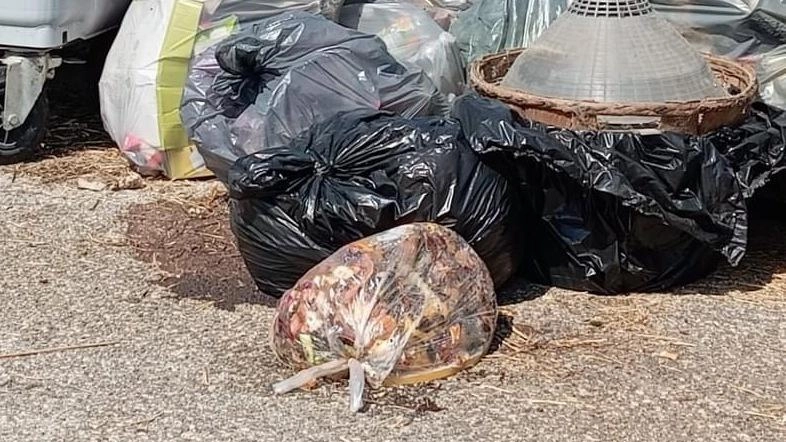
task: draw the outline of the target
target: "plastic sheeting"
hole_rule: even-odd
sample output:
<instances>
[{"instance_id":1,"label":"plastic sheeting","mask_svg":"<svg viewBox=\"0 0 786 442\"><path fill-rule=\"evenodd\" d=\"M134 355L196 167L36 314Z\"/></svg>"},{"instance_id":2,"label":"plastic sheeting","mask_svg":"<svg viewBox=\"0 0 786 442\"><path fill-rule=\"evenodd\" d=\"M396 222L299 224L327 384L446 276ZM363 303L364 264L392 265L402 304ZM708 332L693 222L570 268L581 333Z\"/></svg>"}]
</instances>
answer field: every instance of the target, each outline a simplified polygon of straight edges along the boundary
<instances>
[{"instance_id":1,"label":"plastic sheeting","mask_svg":"<svg viewBox=\"0 0 786 442\"><path fill-rule=\"evenodd\" d=\"M404 65L420 68L428 75L442 93L446 95L459 95L464 92L465 76L465 66L453 35L445 31L424 11L416 6L406 3L380 3L347 5L341 11L339 23L365 33L377 35L385 42L388 52Z\"/></svg>"},{"instance_id":2,"label":"plastic sheeting","mask_svg":"<svg viewBox=\"0 0 786 442\"><path fill-rule=\"evenodd\" d=\"M770 105L786 108L786 5L780 0L693 0L688 2L680 0L650 0L656 11L676 25L688 40L702 50L734 58L743 58L758 61L758 74L761 85L760 90L763 99Z\"/></svg>"},{"instance_id":3,"label":"plastic sheeting","mask_svg":"<svg viewBox=\"0 0 786 442\"><path fill-rule=\"evenodd\" d=\"M676 134L642 135L614 133L582 133L545 128L537 124L516 122L509 108L498 102L469 95L459 99L454 110L473 146L494 168L518 182L523 208L522 272L534 282L603 294L658 290L693 281L712 271L722 258L735 266L744 254L746 245L747 215L743 192L730 162L706 138L686 137Z\"/></svg>"},{"instance_id":4,"label":"plastic sheeting","mask_svg":"<svg viewBox=\"0 0 786 442\"><path fill-rule=\"evenodd\" d=\"M496 284L503 284L516 269L518 252L517 230L521 228L516 197L512 196L512 187L504 177L482 164L469 147L457 122L439 118L408 119L368 110L342 114L317 126L285 147L266 149L237 161L230 173L231 225L247 267L261 291L278 297L311 268L343 245L396 226L413 222L435 222L455 230L471 245L485 262Z\"/></svg>"},{"instance_id":5,"label":"plastic sheeting","mask_svg":"<svg viewBox=\"0 0 786 442\"><path fill-rule=\"evenodd\" d=\"M484 55L527 46L533 41L567 8L568 0L479 0L467 10L461 13L450 27L450 32L455 35L460 49L466 60L470 62Z\"/></svg>"},{"instance_id":6,"label":"plastic sheeting","mask_svg":"<svg viewBox=\"0 0 786 442\"><path fill-rule=\"evenodd\" d=\"M424 10L445 30L449 30L450 26L456 18L460 12L465 10L471 7L471 2L466 0L405 0L406 2L419 7ZM391 2L395 2L395 0L387 0Z\"/></svg>"},{"instance_id":7,"label":"plastic sheeting","mask_svg":"<svg viewBox=\"0 0 786 442\"><path fill-rule=\"evenodd\" d=\"M681 0L649 0L659 14L679 27L688 39L698 44L704 44L720 53L734 57L740 57L752 54L761 54L786 44L786 9L781 0L692 0L688 2Z\"/></svg>"},{"instance_id":8,"label":"plastic sheeting","mask_svg":"<svg viewBox=\"0 0 786 442\"><path fill-rule=\"evenodd\" d=\"M476 363L488 349L494 335L497 313L493 284L484 264L466 242L450 230L435 224L416 223L395 228L345 246L312 269L283 297L277 308L271 333L274 352L282 360L302 372L273 386L274 392L283 393L311 383L324 376L349 373L350 409L358 412L362 407L365 382L376 388L384 384L408 384L426 382L452 375Z\"/></svg>"},{"instance_id":9,"label":"plastic sheeting","mask_svg":"<svg viewBox=\"0 0 786 442\"><path fill-rule=\"evenodd\" d=\"M226 171L239 157L273 147L286 145L314 124L322 122L341 112L359 109L382 109L407 117L448 113L449 109L446 99L422 71L403 67L386 51L384 43L377 37L343 27L317 15L293 11L254 24L253 31L236 35L198 56L191 67L181 110L183 121L210 169L221 179L226 179Z\"/></svg>"},{"instance_id":10,"label":"plastic sheeting","mask_svg":"<svg viewBox=\"0 0 786 442\"><path fill-rule=\"evenodd\" d=\"M316 10L317 3L308 1L250 0L213 0L203 3L192 0L135 0L131 4L106 60L99 87L102 116L105 128L124 154L144 173L163 173L172 178L190 178L209 175L199 154L189 141L180 119L179 108L189 62L193 55L230 34L236 27L250 20L271 16L288 9Z\"/></svg>"}]
</instances>

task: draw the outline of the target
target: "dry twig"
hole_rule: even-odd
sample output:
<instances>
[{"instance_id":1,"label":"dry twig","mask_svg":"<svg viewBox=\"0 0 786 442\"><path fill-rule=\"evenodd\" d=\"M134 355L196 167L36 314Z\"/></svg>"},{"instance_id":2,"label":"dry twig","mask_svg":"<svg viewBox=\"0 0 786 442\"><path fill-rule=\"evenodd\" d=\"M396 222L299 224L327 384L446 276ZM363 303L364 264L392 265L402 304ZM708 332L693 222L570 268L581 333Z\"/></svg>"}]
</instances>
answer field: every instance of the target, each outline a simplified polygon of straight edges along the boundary
<instances>
[{"instance_id":1,"label":"dry twig","mask_svg":"<svg viewBox=\"0 0 786 442\"><path fill-rule=\"evenodd\" d=\"M116 345L121 341L111 341L105 342L93 343L69 346L38 349L12 353L0 354L0 359L7 359L37 355L42 354L59 352L72 350L93 348Z\"/></svg>"}]
</instances>

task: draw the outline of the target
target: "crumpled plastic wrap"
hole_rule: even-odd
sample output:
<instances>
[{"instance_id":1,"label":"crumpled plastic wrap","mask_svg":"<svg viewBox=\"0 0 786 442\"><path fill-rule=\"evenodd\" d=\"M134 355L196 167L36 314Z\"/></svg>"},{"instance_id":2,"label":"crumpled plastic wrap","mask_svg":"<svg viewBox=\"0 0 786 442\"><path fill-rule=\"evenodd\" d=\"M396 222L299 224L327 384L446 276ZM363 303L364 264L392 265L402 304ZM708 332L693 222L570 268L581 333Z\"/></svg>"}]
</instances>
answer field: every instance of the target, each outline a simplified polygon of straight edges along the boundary
<instances>
[{"instance_id":1,"label":"crumpled plastic wrap","mask_svg":"<svg viewBox=\"0 0 786 442\"><path fill-rule=\"evenodd\" d=\"M706 139L728 159L734 168L746 198L751 198L757 190L765 186L767 182L786 168L786 111L769 106L760 102L752 104L749 116L744 123L736 127L726 127L707 135Z\"/></svg>"},{"instance_id":2,"label":"crumpled plastic wrap","mask_svg":"<svg viewBox=\"0 0 786 442\"><path fill-rule=\"evenodd\" d=\"M749 208L754 205L769 211L783 206L786 201L786 129L786 111L757 101L751 108L750 115L744 123L737 127L726 127L706 136L706 140L725 156L733 167L744 196L748 201Z\"/></svg>"},{"instance_id":3,"label":"crumpled plastic wrap","mask_svg":"<svg viewBox=\"0 0 786 442\"><path fill-rule=\"evenodd\" d=\"M527 46L533 41L567 8L568 0L478 0L468 9L460 13L449 29L455 37L463 55L469 63L485 55Z\"/></svg>"},{"instance_id":4,"label":"crumpled plastic wrap","mask_svg":"<svg viewBox=\"0 0 786 442\"><path fill-rule=\"evenodd\" d=\"M465 65L453 35L445 31L424 11L416 6L406 3L382 2L378 3L354 4L345 6L341 11L339 23L362 32L376 35L384 41L389 53L406 66L415 66L427 74L442 94L457 96L464 92L465 80Z\"/></svg>"},{"instance_id":5,"label":"crumpled plastic wrap","mask_svg":"<svg viewBox=\"0 0 786 442\"><path fill-rule=\"evenodd\" d=\"M411 222L434 222L455 230L473 247L485 262L497 286L505 282L517 268L519 251L518 230L523 228L518 215L518 202L512 191L513 186L502 176L483 164L468 145L457 122L439 118L408 119L372 111L358 111L340 115L316 126L286 147L266 149L238 160L230 172L231 224L241 254L258 287L268 295L279 296L312 267L342 246L372 234Z\"/></svg>"},{"instance_id":6,"label":"crumpled plastic wrap","mask_svg":"<svg viewBox=\"0 0 786 442\"><path fill-rule=\"evenodd\" d=\"M580 132L547 128L535 123L517 121L510 109L499 102L470 95L458 99L454 111L474 148L496 170L518 182L523 212L522 272L533 282L602 294L660 290L694 281L714 270L721 258L736 266L745 253L748 226L745 198L732 163L706 138L669 134L641 135L629 133Z\"/></svg>"},{"instance_id":7,"label":"crumpled plastic wrap","mask_svg":"<svg viewBox=\"0 0 786 442\"><path fill-rule=\"evenodd\" d=\"M341 112L359 109L383 109L407 117L427 115L443 115L449 111L448 101L421 70L402 66L386 51L384 43L377 37L343 27L320 16L294 11L255 23L252 30L235 35L197 57L192 64L182 102L181 115L190 137L195 142L209 169L221 179L226 180L226 171L239 157L272 147L285 145L313 125L326 120Z\"/></svg>"},{"instance_id":8,"label":"crumpled plastic wrap","mask_svg":"<svg viewBox=\"0 0 786 442\"><path fill-rule=\"evenodd\" d=\"M398 227L345 246L309 271L280 301L273 322L271 336L273 351L283 361L302 372L273 386L275 392L284 393L314 382L319 377L349 373L350 409L355 412L362 408L364 384L376 387L386 384L411 384L447 377L475 364L488 349L494 335L497 313L492 280L484 264L468 244L452 231L436 224L416 223Z\"/></svg>"},{"instance_id":9,"label":"crumpled plastic wrap","mask_svg":"<svg viewBox=\"0 0 786 442\"><path fill-rule=\"evenodd\" d=\"M449 30L450 26L455 20L460 12L465 10L471 7L472 3L466 0L402 0L407 3L415 5L424 10L445 30ZM398 0L380 0L387 2L395 3Z\"/></svg>"},{"instance_id":10,"label":"crumpled plastic wrap","mask_svg":"<svg viewBox=\"0 0 786 442\"><path fill-rule=\"evenodd\" d=\"M786 109L786 8L782 0L693 0L689 1L677 0L651 0L654 9L665 18L673 23L689 41L702 50L733 58L746 59L758 63L758 73L761 96L767 104Z\"/></svg>"}]
</instances>

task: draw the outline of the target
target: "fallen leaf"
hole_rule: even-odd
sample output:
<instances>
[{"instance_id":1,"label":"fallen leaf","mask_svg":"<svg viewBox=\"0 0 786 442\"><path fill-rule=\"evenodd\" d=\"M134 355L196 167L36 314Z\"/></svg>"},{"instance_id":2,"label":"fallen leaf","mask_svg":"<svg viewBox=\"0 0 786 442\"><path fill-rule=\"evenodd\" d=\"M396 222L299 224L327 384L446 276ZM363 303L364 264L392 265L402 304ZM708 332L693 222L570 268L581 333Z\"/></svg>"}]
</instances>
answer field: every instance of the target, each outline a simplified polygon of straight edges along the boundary
<instances>
[{"instance_id":1,"label":"fallen leaf","mask_svg":"<svg viewBox=\"0 0 786 442\"><path fill-rule=\"evenodd\" d=\"M602 327L605 323L603 320L595 318L591 318L593 319L588 320L589 325L596 327Z\"/></svg>"},{"instance_id":2,"label":"fallen leaf","mask_svg":"<svg viewBox=\"0 0 786 442\"><path fill-rule=\"evenodd\" d=\"M94 191L99 192L104 190L107 188L106 184L100 182L92 181L83 178L79 178L77 181L77 188L80 189Z\"/></svg>"},{"instance_id":3,"label":"fallen leaf","mask_svg":"<svg viewBox=\"0 0 786 442\"><path fill-rule=\"evenodd\" d=\"M132 172L127 175L119 179L111 185L111 190L115 191L124 190L132 190L144 188L146 184L142 176L136 173Z\"/></svg>"},{"instance_id":4,"label":"fallen leaf","mask_svg":"<svg viewBox=\"0 0 786 442\"><path fill-rule=\"evenodd\" d=\"M675 352L671 352L667 350L664 350L654 355L660 358L668 359L674 361L675 361L679 358L679 354Z\"/></svg>"}]
</instances>

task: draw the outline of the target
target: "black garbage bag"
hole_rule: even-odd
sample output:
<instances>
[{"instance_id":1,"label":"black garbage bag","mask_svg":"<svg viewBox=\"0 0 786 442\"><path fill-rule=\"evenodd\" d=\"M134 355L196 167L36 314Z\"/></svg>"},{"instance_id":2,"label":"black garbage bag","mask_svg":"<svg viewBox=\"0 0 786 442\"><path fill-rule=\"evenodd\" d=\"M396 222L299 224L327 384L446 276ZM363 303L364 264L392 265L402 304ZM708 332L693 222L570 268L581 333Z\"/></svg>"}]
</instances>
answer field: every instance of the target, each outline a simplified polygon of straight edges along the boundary
<instances>
[{"instance_id":1,"label":"black garbage bag","mask_svg":"<svg viewBox=\"0 0 786 442\"><path fill-rule=\"evenodd\" d=\"M405 68L388 53L384 43L377 37L343 27L320 16L303 12L288 12L250 24L237 34L204 51L192 61L181 105L181 117L190 137L194 141L208 168L224 182L228 168L239 158L266 148L284 146L316 123L323 122L341 112L363 109L386 110L406 117L436 115L446 115L450 110L446 99L424 72L414 67Z\"/></svg>"},{"instance_id":2,"label":"black garbage bag","mask_svg":"<svg viewBox=\"0 0 786 442\"><path fill-rule=\"evenodd\" d=\"M474 148L492 167L518 181L523 213L522 273L534 282L603 294L658 290L693 281L711 272L723 257L734 266L745 253L747 223L745 200L731 165L707 139L673 134L645 135L601 133L583 133L547 128L534 123L517 121L510 110L500 102L469 95L458 99L453 111Z\"/></svg>"},{"instance_id":3,"label":"black garbage bag","mask_svg":"<svg viewBox=\"0 0 786 442\"><path fill-rule=\"evenodd\" d=\"M469 146L456 121L438 118L407 119L376 111L353 111L320 124L285 147L266 149L238 160L230 171L231 225L247 267L261 291L278 297L312 267L346 244L402 224L425 221L438 223L456 231L471 245L487 265L496 285L503 284L516 269L519 244L516 234L522 227L509 181L483 164Z\"/></svg>"},{"instance_id":4,"label":"black garbage bag","mask_svg":"<svg viewBox=\"0 0 786 442\"><path fill-rule=\"evenodd\" d=\"M734 169L745 197L751 199L747 205L755 204L766 206L774 203L779 206L786 206L786 174L782 173L786 167L786 111L768 105L761 102L753 103L750 115L744 123L737 127L726 127L705 137L729 160Z\"/></svg>"}]
</instances>

